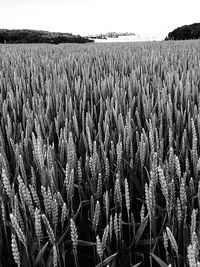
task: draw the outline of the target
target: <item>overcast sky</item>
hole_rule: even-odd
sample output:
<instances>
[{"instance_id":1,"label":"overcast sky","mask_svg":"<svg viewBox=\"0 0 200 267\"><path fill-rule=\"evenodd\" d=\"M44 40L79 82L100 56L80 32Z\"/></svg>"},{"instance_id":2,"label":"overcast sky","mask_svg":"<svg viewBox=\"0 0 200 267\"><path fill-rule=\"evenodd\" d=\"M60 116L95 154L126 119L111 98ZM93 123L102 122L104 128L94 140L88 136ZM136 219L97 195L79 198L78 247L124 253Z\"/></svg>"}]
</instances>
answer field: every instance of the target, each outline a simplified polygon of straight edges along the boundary
<instances>
[{"instance_id":1,"label":"overcast sky","mask_svg":"<svg viewBox=\"0 0 200 267\"><path fill-rule=\"evenodd\" d=\"M0 28L17 29L33 29L54 31L67 32L83 35L101 33L105 33L110 31L123 32L129 31L139 34L164 38L168 33L177 27L182 25L200 22L200 0L136 0L51 0L0 0Z\"/></svg>"}]
</instances>

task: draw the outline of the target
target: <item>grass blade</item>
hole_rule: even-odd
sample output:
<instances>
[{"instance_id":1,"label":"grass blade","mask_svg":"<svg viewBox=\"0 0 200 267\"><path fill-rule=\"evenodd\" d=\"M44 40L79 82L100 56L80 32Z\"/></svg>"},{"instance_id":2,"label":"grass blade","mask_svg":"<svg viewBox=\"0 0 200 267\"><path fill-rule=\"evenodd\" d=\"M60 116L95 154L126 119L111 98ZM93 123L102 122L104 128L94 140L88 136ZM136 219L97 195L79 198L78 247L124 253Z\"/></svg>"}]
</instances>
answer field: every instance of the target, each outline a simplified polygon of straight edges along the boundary
<instances>
[{"instance_id":1,"label":"grass blade","mask_svg":"<svg viewBox=\"0 0 200 267\"><path fill-rule=\"evenodd\" d=\"M152 253L150 253L150 254L160 266L161 267L168 267L168 265L158 257L154 254Z\"/></svg>"},{"instance_id":2,"label":"grass blade","mask_svg":"<svg viewBox=\"0 0 200 267\"><path fill-rule=\"evenodd\" d=\"M38 254L33 266L35 267L36 266L39 264L47 248L49 241L47 241L45 245L43 247Z\"/></svg>"}]
</instances>

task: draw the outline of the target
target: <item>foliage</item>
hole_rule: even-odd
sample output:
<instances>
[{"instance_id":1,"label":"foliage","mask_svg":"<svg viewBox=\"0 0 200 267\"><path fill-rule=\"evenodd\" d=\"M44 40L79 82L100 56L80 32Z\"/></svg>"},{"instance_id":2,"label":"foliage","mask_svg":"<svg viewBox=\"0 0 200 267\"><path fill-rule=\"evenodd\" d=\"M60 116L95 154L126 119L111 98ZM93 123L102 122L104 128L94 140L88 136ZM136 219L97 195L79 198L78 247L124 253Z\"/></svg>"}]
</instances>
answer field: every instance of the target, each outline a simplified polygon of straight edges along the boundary
<instances>
[{"instance_id":1,"label":"foliage","mask_svg":"<svg viewBox=\"0 0 200 267\"><path fill-rule=\"evenodd\" d=\"M75 36L70 33L48 32L48 31L28 30L24 29L25 30L12 30L0 29L0 43L51 43L55 44L62 43L83 43L90 42L92 41L84 37L79 36L79 35Z\"/></svg>"},{"instance_id":2,"label":"foliage","mask_svg":"<svg viewBox=\"0 0 200 267\"><path fill-rule=\"evenodd\" d=\"M114 38L118 38L120 36L128 36L135 35L134 33L128 32L123 32L119 33L115 32L109 32L105 34L98 34L90 36L88 37L90 38L97 39L95 38L101 39Z\"/></svg>"},{"instance_id":3,"label":"foliage","mask_svg":"<svg viewBox=\"0 0 200 267\"><path fill-rule=\"evenodd\" d=\"M164 39L167 40L184 40L195 39L199 39L200 37L200 23L193 23L195 24L186 25L179 27L174 30L168 34L168 36Z\"/></svg>"}]
</instances>

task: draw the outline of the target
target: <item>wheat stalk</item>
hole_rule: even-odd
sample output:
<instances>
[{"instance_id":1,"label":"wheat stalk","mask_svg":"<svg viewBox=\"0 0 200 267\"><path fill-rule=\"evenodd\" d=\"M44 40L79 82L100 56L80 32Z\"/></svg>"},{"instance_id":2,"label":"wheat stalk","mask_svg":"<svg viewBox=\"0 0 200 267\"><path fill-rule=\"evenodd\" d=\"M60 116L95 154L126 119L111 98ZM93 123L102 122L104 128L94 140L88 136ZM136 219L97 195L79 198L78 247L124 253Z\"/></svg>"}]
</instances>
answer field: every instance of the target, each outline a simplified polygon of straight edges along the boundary
<instances>
[{"instance_id":1,"label":"wheat stalk","mask_svg":"<svg viewBox=\"0 0 200 267\"><path fill-rule=\"evenodd\" d=\"M46 227L46 229L49 239L53 246L55 243L55 238L54 233L49 221L44 213L43 215L42 213L42 219Z\"/></svg>"},{"instance_id":2,"label":"wheat stalk","mask_svg":"<svg viewBox=\"0 0 200 267\"><path fill-rule=\"evenodd\" d=\"M4 168L2 168L2 172L3 184L6 192L10 199L12 199L12 191L10 182L8 177Z\"/></svg>"},{"instance_id":3,"label":"wheat stalk","mask_svg":"<svg viewBox=\"0 0 200 267\"><path fill-rule=\"evenodd\" d=\"M21 265L20 253L17 243L16 238L14 234L12 234L11 239L11 246L14 260L18 267L22 266Z\"/></svg>"},{"instance_id":4,"label":"wheat stalk","mask_svg":"<svg viewBox=\"0 0 200 267\"><path fill-rule=\"evenodd\" d=\"M175 252L178 259L178 246L174 237L171 231L167 226L166 229L166 230L168 238L170 241L171 245Z\"/></svg>"},{"instance_id":5,"label":"wheat stalk","mask_svg":"<svg viewBox=\"0 0 200 267\"><path fill-rule=\"evenodd\" d=\"M95 213L94 211L93 219L92 224L93 222L93 227L95 230L96 232L99 223L100 211L100 204L98 200L97 200L95 208Z\"/></svg>"},{"instance_id":6,"label":"wheat stalk","mask_svg":"<svg viewBox=\"0 0 200 267\"><path fill-rule=\"evenodd\" d=\"M35 214L35 232L39 241L42 240L43 236L42 229L41 220L41 216L40 212L36 207Z\"/></svg>"},{"instance_id":7,"label":"wheat stalk","mask_svg":"<svg viewBox=\"0 0 200 267\"><path fill-rule=\"evenodd\" d=\"M27 241L25 236L21 228L20 227L18 222L15 216L11 213L10 216L10 218L13 228L15 231L19 239L23 244L25 247L26 248L27 248L26 243L27 245Z\"/></svg>"},{"instance_id":8,"label":"wheat stalk","mask_svg":"<svg viewBox=\"0 0 200 267\"><path fill-rule=\"evenodd\" d=\"M71 237L73 249L76 251L78 243L78 238L77 229L74 221L71 217L70 221Z\"/></svg>"},{"instance_id":9,"label":"wheat stalk","mask_svg":"<svg viewBox=\"0 0 200 267\"><path fill-rule=\"evenodd\" d=\"M96 241L96 246L97 252L101 262L102 262L103 256L103 251L102 244L98 235L97 234Z\"/></svg>"},{"instance_id":10,"label":"wheat stalk","mask_svg":"<svg viewBox=\"0 0 200 267\"><path fill-rule=\"evenodd\" d=\"M58 265L58 255L56 247L56 245L53 245L53 267L59 266Z\"/></svg>"}]
</instances>

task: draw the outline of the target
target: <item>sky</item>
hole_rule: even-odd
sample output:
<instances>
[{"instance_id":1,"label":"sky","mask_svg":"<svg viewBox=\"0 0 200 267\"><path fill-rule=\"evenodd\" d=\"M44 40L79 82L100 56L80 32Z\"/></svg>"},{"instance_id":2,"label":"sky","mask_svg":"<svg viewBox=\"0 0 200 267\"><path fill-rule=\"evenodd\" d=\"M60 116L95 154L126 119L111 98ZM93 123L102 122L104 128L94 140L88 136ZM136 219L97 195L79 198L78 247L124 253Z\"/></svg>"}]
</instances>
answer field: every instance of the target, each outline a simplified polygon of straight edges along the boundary
<instances>
[{"instance_id":1,"label":"sky","mask_svg":"<svg viewBox=\"0 0 200 267\"><path fill-rule=\"evenodd\" d=\"M94 34L104 33L112 31L117 32L133 32L141 35L155 37L155 39L164 39L169 32L180 26L197 22L200 22L200 0L141 0L55 0L0 0L0 28L9 29L29 29L55 31L75 34L79 34L83 36Z\"/></svg>"}]
</instances>

